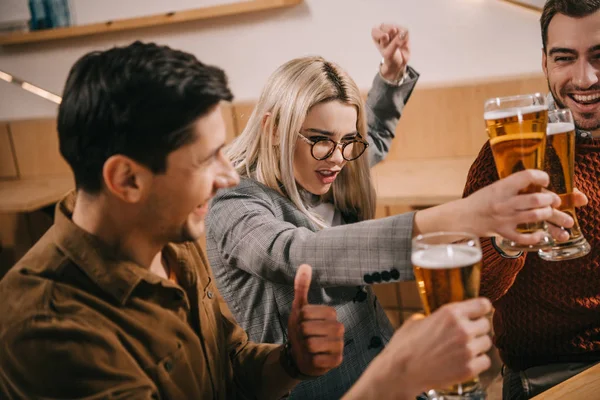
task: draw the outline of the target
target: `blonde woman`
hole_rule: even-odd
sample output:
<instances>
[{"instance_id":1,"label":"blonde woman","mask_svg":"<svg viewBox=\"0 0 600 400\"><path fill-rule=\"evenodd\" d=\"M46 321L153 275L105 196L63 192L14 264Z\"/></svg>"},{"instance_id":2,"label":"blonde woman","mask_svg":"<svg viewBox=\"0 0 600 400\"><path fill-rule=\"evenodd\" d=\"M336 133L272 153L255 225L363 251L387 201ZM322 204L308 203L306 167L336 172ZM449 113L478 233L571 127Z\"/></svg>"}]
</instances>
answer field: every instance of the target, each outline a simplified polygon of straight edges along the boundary
<instances>
[{"instance_id":1,"label":"blonde woman","mask_svg":"<svg viewBox=\"0 0 600 400\"><path fill-rule=\"evenodd\" d=\"M254 341L284 343L287 339L286 327L293 297L293 281L297 267L304 262L313 266L313 283L309 295L310 302L332 305L345 328L344 359L341 366L319 378L300 383L291 394L295 399L340 398L352 385L392 336L394 331L371 289L366 285L414 279L410 262L410 239L418 233L439 230L462 230L484 235L494 232L528 243L536 239L516 233L516 224L528 219L548 219L552 213L550 204L557 201L557 196L549 194L517 196L517 191L532 182L547 184L547 174L525 171L465 199L427 210L374 220L375 196L368 168L384 158L390 146L401 111L416 83L419 74L406 65L408 37L397 27L383 42L382 53L401 57L397 73L405 79L398 85L376 76L365 106L357 86L347 74L336 65L319 57L299 58L286 63L269 78L245 130L233 143L228 152L241 178L239 186L219 192L213 201L207 219L207 251L220 291L240 324ZM479 353L484 352L490 341L480 340ZM392 52L385 45L390 42L397 49ZM470 316L475 320L483 316L476 313ZM475 334L485 336L485 328ZM449 339L441 336L437 341Z\"/></svg>"}]
</instances>

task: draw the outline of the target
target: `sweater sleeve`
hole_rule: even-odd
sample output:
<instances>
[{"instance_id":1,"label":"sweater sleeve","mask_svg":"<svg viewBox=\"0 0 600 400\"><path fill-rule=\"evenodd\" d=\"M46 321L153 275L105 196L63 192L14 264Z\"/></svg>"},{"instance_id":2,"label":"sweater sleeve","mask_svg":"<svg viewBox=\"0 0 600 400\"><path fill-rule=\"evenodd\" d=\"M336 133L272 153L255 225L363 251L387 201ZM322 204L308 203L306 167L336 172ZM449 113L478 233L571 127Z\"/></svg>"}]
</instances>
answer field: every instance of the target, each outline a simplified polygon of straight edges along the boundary
<instances>
[{"instance_id":1,"label":"sweater sleeve","mask_svg":"<svg viewBox=\"0 0 600 400\"><path fill-rule=\"evenodd\" d=\"M502 256L494 247L491 238L481 238L481 242L483 257L482 261L483 265L481 279L481 295L487 297L493 302L498 301L511 287L517 275L525 265L526 253L516 258L507 258ZM463 197L467 197L476 191L486 186L491 184L499 179L495 165L489 142L486 142L469 171Z\"/></svg>"}]
</instances>

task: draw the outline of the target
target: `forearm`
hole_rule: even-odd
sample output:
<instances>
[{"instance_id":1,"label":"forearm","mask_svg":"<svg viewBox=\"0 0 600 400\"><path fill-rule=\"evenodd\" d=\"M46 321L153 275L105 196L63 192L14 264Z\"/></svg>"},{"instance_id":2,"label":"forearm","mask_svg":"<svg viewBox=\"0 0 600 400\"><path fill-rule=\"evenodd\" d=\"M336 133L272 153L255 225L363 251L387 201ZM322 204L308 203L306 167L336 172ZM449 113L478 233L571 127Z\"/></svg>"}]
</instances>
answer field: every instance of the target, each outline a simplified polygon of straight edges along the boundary
<instances>
[{"instance_id":1,"label":"forearm","mask_svg":"<svg viewBox=\"0 0 600 400\"><path fill-rule=\"evenodd\" d=\"M287 374L281 365L280 360L282 345L272 351L267 357L263 366L263 370L260 393L257 397L261 399L280 399L290 392L300 381L292 378Z\"/></svg>"},{"instance_id":2,"label":"forearm","mask_svg":"<svg viewBox=\"0 0 600 400\"><path fill-rule=\"evenodd\" d=\"M414 400L417 396L414 394L409 394L405 392L401 393L396 393L392 396L387 393L382 393L381 386L369 380L360 378L344 396L341 400L351 400L374 399L382 400L386 399L405 400Z\"/></svg>"},{"instance_id":3,"label":"forearm","mask_svg":"<svg viewBox=\"0 0 600 400\"><path fill-rule=\"evenodd\" d=\"M393 356L399 358L392 362L388 357L384 350L380 355L376 357L370 365L345 395L341 400L360 400L364 399L393 400L414 400L419 391L407 384L408 380L403 365L405 365L404 357L396 351Z\"/></svg>"},{"instance_id":4,"label":"forearm","mask_svg":"<svg viewBox=\"0 0 600 400\"><path fill-rule=\"evenodd\" d=\"M461 199L453 201L419 211L415 214L413 226L413 237L423 234L440 231L458 231L475 233L474 228L470 222L473 216L469 214L469 210L465 201Z\"/></svg>"},{"instance_id":5,"label":"forearm","mask_svg":"<svg viewBox=\"0 0 600 400\"><path fill-rule=\"evenodd\" d=\"M208 253L212 264L223 262L269 281L282 284L292 284L298 265L305 263L311 265L313 270L313 283L323 287L356 286L365 284L364 278L367 274L388 272L394 280L410 280L414 278L410 261L410 242L412 237L413 213L329 228L314 232L306 228L298 227L274 217L255 203L247 202L238 202L239 208L227 207L227 214L217 206L212 216L220 225L215 222L208 238Z\"/></svg>"},{"instance_id":6,"label":"forearm","mask_svg":"<svg viewBox=\"0 0 600 400\"><path fill-rule=\"evenodd\" d=\"M465 198L438 206L419 211L415 215L413 229L413 236L439 231L451 231L468 232L482 236L482 227L477 224L481 223ZM501 298L511 287L517 275L524 266L526 254L513 258L508 258L501 255L493 246L489 237L482 237L481 242L483 257L483 265L481 281L481 295L487 297L493 302Z\"/></svg>"},{"instance_id":7,"label":"forearm","mask_svg":"<svg viewBox=\"0 0 600 400\"><path fill-rule=\"evenodd\" d=\"M407 67L406 77L400 85L391 84L385 81L380 74L377 74L373 81L372 87L369 92L365 108L369 135L368 140L371 146L368 153L371 166L375 165L387 155L396 131L397 126L401 116L403 108L408 101L418 79L419 74L411 68Z\"/></svg>"}]
</instances>

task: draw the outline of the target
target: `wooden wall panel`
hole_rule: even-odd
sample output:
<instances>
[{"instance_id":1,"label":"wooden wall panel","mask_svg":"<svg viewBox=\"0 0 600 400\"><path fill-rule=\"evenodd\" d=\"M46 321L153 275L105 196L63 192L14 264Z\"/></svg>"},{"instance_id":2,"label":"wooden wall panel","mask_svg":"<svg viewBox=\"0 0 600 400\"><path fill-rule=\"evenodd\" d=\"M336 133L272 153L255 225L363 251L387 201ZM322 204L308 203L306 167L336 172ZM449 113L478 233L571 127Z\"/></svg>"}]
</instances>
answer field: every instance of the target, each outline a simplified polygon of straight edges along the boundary
<instances>
[{"instance_id":1,"label":"wooden wall panel","mask_svg":"<svg viewBox=\"0 0 600 400\"><path fill-rule=\"evenodd\" d=\"M234 109L232 104L227 102L222 102L221 107L222 115L225 122L226 130L226 143L230 143L234 139L237 134L237 131L234 114L233 116Z\"/></svg>"},{"instance_id":2,"label":"wooden wall panel","mask_svg":"<svg viewBox=\"0 0 600 400\"><path fill-rule=\"evenodd\" d=\"M10 214L0 213L0 279L27 251L34 243L32 239L27 219L25 214Z\"/></svg>"},{"instance_id":3,"label":"wooden wall panel","mask_svg":"<svg viewBox=\"0 0 600 400\"><path fill-rule=\"evenodd\" d=\"M376 207L375 214L375 219L383 218L388 216L390 215L389 212L388 206L384 205L379 205L379 203Z\"/></svg>"},{"instance_id":4,"label":"wooden wall panel","mask_svg":"<svg viewBox=\"0 0 600 400\"><path fill-rule=\"evenodd\" d=\"M16 168L16 164L11 142L7 123L0 123L0 179L14 178L18 178L18 172Z\"/></svg>"},{"instance_id":5,"label":"wooden wall panel","mask_svg":"<svg viewBox=\"0 0 600 400\"><path fill-rule=\"evenodd\" d=\"M396 132L397 136L393 143L387 159L394 160L403 160L425 158L476 156L487 139L483 119L483 104L487 98L538 92L546 93L548 84L542 74L529 76L511 77L452 85L436 86L417 85L404 111ZM237 135L242 132L255 106L255 101L234 103L234 115L236 123ZM366 92L362 95L366 100Z\"/></svg>"},{"instance_id":6,"label":"wooden wall panel","mask_svg":"<svg viewBox=\"0 0 600 400\"><path fill-rule=\"evenodd\" d=\"M70 168L60 155L58 141L58 135L56 131L56 120L53 118L16 121L10 123L10 129L13 141L19 172L21 178L29 178L45 176L67 175L71 174Z\"/></svg>"},{"instance_id":7,"label":"wooden wall panel","mask_svg":"<svg viewBox=\"0 0 600 400\"><path fill-rule=\"evenodd\" d=\"M255 106L255 102L251 101L246 102L242 102L234 103L234 117L236 122L237 134L238 136L242 132L246 125L253 111Z\"/></svg>"},{"instance_id":8,"label":"wooden wall panel","mask_svg":"<svg viewBox=\"0 0 600 400\"><path fill-rule=\"evenodd\" d=\"M545 78L541 75L516 77L497 80L440 87L421 87L417 86L406 106L397 129L397 138L393 141L388 159L401 160L424 158L475 156L487 139L483 118L483 103L488 98L536 92L547 92L547 84Z\"/></svg>"},{"instance_id":9,"label":"wooden wall panel","mask_svg":"<svg viewBox=\"0 0 600 400\"><path fill-rule=\"evenodd\" d=\"M0 213L0 279L17 261L21 259L30 248L40 239L53 223L52 210L39 210L31 213Z\"/></svg>"}]
</instances>

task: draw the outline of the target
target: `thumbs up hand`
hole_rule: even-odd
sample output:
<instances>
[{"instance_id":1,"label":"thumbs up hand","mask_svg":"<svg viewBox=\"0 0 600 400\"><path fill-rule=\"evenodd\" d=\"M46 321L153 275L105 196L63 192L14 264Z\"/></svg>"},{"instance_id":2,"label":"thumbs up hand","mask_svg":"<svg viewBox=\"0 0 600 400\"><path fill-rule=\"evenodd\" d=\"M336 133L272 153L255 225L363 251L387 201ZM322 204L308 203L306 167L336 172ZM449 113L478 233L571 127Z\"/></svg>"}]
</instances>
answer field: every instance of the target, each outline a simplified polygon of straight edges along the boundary
<instances>
[{"instance_id":1,"label":"thumbs up hand","mask_svg":"<svg viewBox=\"0 0 600 400\"><path fill-rule=\"evenodd\" d=\"M294 285L295 294L288 324L288 336L291 347L291 355L296 367L301 374L309 376L319 376L338 366L342 360L344 340L344 327L337 319L336 310L332 307L321 305L308 305L308 293L312 276L312 269L309 265L303 264L297 269Z\"/></svg>"}]
</instances>

